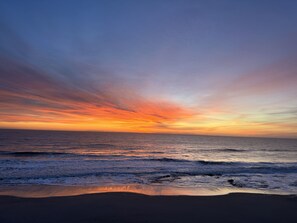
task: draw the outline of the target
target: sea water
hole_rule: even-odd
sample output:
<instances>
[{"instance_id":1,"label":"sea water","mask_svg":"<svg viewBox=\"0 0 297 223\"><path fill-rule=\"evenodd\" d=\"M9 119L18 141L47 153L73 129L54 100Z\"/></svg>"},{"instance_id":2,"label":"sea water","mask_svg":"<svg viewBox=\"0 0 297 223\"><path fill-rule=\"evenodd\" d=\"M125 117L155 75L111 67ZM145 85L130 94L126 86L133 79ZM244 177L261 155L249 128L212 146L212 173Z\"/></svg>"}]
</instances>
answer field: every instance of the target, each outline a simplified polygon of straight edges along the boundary
<instances>
[{"instance_id":1,"label":"sea water","mask_svg":"<svg viewBox=\"0 0 297 223\"><path fill-rule=\"evenodd\" d=\"M136 185L146 187L167 187L183 189L187 191L197 191L205 189L216 191L222 189L226 189L230 191L247 190L254 190L266 192L297 194L297 139L289 139L257 138L189 135L151 134L119 133L81 132L46 131L12 130L0 130L0 187L32 186L41 185L72 186L86 187L95 186L121 186Z\"/></svg>"}]
</instances>

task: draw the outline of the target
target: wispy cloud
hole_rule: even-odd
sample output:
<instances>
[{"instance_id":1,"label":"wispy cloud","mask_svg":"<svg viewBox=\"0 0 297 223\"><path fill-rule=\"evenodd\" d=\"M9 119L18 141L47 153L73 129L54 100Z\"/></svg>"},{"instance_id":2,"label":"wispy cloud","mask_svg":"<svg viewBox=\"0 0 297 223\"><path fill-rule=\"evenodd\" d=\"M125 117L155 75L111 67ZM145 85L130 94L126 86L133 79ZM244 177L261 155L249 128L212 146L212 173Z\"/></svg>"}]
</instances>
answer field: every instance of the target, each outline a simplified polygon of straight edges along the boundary
<instances>
[{"instance_id":1,"label":"wispy cloud","mask_svg":"<svg viewBox=\"0 0 297 223\"><path fill-rule=\"evenodd\" d=\"M96 89L93 83L84 82L80 85L73 85L70 79L68 83L66 79L62 80L53 78L55 76L49 74L37 67L31 64L13 60L8 58L1 57L0 74L0 79L1 83L0 90L0 102L1 106L0 113L1 121L5 122L28 121L47 122L78 123L87 121L102 120L135 121L156 123L169 122L191 115L191 111L171 102L160 99L152 100L147 99L137 93L137 89L132 89L115 79L96 83Z\"/></svg>"},{"instance_id":2,"label":"wispy cloud","mask_svg":"<svg viewBox=\"0 0 297 223\"><path fill-rule=\"evenodd\" d=\"M94 1L83 6L74 2L71 11L66 3L61 3L58 12L55 4L19 3L20 4L1 3L0 34L0 128L31 128L50 129L127 131L146 132L163 132L232 135L261 135L296 136L297 78L296 23L296 3L273 3L269 4L237 3L223 2L219 4L176 1L148 2L137 4L104 4Z\"/></svg>"}]
</instances>

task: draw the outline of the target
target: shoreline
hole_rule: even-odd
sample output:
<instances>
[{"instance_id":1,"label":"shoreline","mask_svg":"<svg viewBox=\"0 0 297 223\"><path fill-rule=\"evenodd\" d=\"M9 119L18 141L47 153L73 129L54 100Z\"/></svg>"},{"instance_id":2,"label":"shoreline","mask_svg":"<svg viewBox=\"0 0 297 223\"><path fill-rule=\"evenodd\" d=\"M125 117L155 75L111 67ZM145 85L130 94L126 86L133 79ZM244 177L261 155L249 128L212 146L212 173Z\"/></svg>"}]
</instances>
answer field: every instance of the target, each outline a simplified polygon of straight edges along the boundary
<instances>
[{"instance_id":1,"label":"shoreline","mask_svg":"<svg viewBox=\"0 0 297 223\"><path fill-rule=\"evenodd\" d=\"M113 192L109 193L102 193L71 196L39 198L24 198L0 195L0 223L19 222L70 222L74 223L103 222L297 222L297 195L277 195L245 193L233 193L225 195L209 196L186 196L182 195L174 196L152 196L140 194L123 192Z\"/></svg>"},{"instance_id":2,"label":"shoreline","mask_svg":"<svg viewBox=\"0 0 297 223\"><path fill-rule=\"evenodd\" d=\"M273 191L263 190L250 189L238 188L195 188L165 186L132 184L127 185L116 185L94 186L85 186L46 185L26 185L4 186L0 186L0 196L10 196L26 198L36 198L59 197L63 197L83 195L91 194L110 193L133 193L152 196L217 196L230 194L235 193L261 194L276 195L295 195Z\"/></svg>"}]
</instances>

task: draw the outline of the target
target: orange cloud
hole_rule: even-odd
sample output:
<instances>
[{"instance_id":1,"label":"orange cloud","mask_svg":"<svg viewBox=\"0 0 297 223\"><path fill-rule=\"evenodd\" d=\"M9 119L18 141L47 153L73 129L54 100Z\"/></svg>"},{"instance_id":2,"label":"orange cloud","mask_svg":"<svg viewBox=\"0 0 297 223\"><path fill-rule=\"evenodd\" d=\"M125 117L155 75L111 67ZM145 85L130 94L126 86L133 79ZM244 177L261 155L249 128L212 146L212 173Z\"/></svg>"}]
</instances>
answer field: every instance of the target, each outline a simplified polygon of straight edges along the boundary
<instances>
[{"instance_id":1,"label":"orange cloud","mask_svg":"<svg viewBox=\"0 0 297 223\"><path fill-rule=\"evenodd\" d=\"M53 79L36 68L23 64L16 63L8 60L5 66L0 66L0 81L4 83L4 87L0 89L0 120L3 127L18 127L37 126L42 128L53 129L58 128L83 129L102 130L143 131L148 128L160 123L164 123L168 124L192 115L193 111L166 100L159 99L153 100L149 100L142 96L137 94L135 89L131 89L116 82L109 81L101 83L95 88L88 84L79 86Z\"/></svg>"},{"instance_id":2,"label":"orange cloud","mask_svg":"<svg viewBox=\"0 0 297 223\"><path fill-rule=\"evenodd\" d=\"M282 68L278 66L259 73L252 74L236 79L233 83L223 87L214 95L208 98L206 102L196 107L187 107L161 97L149 99L140 93L142 85L138 83L130 84L110 74L108 78L93 82L83 79L74 79L51 75L30 64L17 62L6 57L0 65L0 128L46 129L75 130L125 131L132 132L152 132L197 134L263 136L296 136L296 122L288 119L281 119L277 122L271 122L272 118L270 114L253 109L254 113L250 115L248 111L236 110L228 104L229 100L239 96L255 96L281 90L288 86L292 87L296 83L295 66L290 63L291 68L281 74ZM286 114L277 114L278 117L290 117L297 112L288 110ZM286 80L281 79L286 76Z\"/></svg>"}]
</instances>

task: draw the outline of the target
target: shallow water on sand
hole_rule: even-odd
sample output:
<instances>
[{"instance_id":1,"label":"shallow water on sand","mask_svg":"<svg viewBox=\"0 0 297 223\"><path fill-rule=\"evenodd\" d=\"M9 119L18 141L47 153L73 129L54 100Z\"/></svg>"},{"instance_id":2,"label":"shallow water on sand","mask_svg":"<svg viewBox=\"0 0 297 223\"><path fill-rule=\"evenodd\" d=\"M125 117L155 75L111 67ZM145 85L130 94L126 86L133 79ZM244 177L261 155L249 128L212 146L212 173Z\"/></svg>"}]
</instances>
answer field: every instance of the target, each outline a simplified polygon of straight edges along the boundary
<instances>
[{"instance_id":1,"label":"shallow water on sand","mask_svg":"<svg viewBox=\"0 0 297 223\"><path fill-rule=\"evenodd\" d=\"M0 130L0 186L2 191L18 187L29 186L55 185L63 187L90 188L116 188L120 191L126 191L127 186L138 188L138 192L146 190L157 191L166 188L174 194L197 194L207 192L215 194L225 191L247 191L252 190L275 193L288 193L297 194L297 140L289 139L249 138L178 135L150 134L77 132L30 131Z\"/></svg>"}]
</instances>

